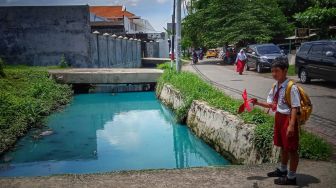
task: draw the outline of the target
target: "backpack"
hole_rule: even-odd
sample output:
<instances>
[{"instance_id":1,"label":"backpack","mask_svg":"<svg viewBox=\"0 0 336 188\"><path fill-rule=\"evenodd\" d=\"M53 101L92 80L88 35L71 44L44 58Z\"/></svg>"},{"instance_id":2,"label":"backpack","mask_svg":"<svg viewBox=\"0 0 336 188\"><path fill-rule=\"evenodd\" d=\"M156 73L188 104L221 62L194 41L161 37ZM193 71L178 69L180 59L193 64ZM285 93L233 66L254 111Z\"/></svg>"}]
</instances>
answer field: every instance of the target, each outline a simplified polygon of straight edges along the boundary
<instances>
[{"instance_id":1,"label":"backpack","mask_svg":"<svg viewBox=\"0 0 336 188\"><path fill-rule=\"evenodd\" d=\"M301 86L297 86L299 92L300 98L300 107L298 112L297 121L299 125L303 125L309 118L312 112L313 108L311 101L309 97ZM290 80L287 85L285 92L285 100L288 105L291 106L291 89L294 84L295 86L295 82L292 80ZM273 90L274 91L276 85L274 83Z\"/></svg>"}]
</instances>

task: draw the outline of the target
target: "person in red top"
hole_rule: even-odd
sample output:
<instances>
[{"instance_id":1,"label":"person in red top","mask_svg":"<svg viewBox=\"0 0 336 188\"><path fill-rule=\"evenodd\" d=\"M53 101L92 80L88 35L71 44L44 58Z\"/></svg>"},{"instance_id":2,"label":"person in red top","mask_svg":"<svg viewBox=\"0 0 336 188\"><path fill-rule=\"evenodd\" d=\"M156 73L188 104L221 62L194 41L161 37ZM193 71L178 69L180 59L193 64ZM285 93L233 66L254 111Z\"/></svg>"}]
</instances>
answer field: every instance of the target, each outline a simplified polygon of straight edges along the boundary
<instances>
[{"instance_id":1,"label":"person in red top","mask_svg":"<svg viewBox=\"0 0 336 188\"><path fill-rule=\"evenodd\" d=\"M247 60L247 57L243 49L242 48L238 54L237 53L236 64L236 71L239 72L239 73L241 76L244 70L245 64Z\"/></svg>"},{"instance_id":2,"label":"person in red top","mask_svg":"<svg viewBox=\"0 0 336 188\"><path fill-rule=\"evenodd\" d=\"M273 140L275 145L281 148L281 165L274 171L267 174L270 177L280 177L274 181L274 183L280 185L296 185L296 172L299 160L298 150L299 142L299 128L296 120L299 107L300 107L300 95L297 86L293 85L290 92L291 98L290 104L287 104L285 95L287 86L289 81L287 77L287 73L289 65L287 58L279 57L273 61L271 70L273 78L277 81L274 86L269 93L267 98L267 102L260 102L256 99L252 99L252 103L263 107L272 109L275 113L275 120ZM289 172L287 169L287 164L290 159Z\"/></svg>"}]
</instances>

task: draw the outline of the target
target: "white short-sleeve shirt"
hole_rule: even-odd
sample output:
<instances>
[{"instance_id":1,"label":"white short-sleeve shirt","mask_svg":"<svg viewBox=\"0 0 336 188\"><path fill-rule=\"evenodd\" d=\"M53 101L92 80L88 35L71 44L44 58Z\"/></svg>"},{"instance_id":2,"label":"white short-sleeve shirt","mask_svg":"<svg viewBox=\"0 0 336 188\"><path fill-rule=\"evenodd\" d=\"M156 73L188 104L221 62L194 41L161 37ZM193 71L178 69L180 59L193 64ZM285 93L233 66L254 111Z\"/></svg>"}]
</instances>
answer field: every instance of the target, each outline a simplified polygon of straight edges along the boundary
<instances>
[{"instance_id":1,"label":"white short-sleeve shirt","mask_svg":"<svg viewBox=\"0 0 336 188\"><path fill-rule=\"evenodd\" d=\"M291 109L287 103L286 104L285 94L289 79L288 79L281 84L281 88L279 92L279 97L276 111L282 114L288 114L288 116L291 112ZM296 85L293 85L291 88L291 93L290 91L291 97L291 104L292 108L295 107L299 107L300 105L300 95L298 89ZM271 89L269 93L267 99L267 103L272 105L274 96L279 88L278 83L276 83L274 88ZM275 88L275 91L272 90Z\"/></svg>"}]
</instances>

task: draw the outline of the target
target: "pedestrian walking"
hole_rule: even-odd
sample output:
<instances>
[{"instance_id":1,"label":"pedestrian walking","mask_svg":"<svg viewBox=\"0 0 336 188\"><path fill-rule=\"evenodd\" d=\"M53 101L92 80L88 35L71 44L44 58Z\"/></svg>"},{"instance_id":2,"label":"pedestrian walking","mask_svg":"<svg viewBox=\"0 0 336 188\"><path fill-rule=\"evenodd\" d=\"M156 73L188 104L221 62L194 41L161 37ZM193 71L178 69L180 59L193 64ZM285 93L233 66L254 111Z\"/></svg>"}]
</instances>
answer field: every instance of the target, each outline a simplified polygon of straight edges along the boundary
<instances>
[{"instance_id":1,"label":"pedestrian walking","mask_svg":"<svg viewBox=\"0 0 336 188\"><path fill-rule=\"evenodd\" d=\"M247 60L247 57L243 49L241 49L239 53L237 55L236 62L235 60L236 66L236 71L239 72L239 73L241 76L244 70L245 64Z\"/></svg>"},{"instance_id":2,"label":"pedestrian walking","mask_svg":"<svg viewBox=\"0 0 336 188\"><path fill-rule=\"evenodd\" d=\"M193 50L192 55L192 64L196 64L198 61L198 55L196 51L197 50Z\"/></svg>"}]
</instances>

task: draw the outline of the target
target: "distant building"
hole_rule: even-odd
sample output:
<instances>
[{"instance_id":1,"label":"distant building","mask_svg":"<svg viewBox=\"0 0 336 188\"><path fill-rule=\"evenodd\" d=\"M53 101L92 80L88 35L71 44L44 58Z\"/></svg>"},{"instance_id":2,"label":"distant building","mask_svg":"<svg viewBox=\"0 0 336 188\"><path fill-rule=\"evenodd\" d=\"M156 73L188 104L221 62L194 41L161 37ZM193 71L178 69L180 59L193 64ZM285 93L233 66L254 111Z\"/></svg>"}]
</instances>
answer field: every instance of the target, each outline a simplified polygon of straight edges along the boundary
<instances>
[{"instance_id":1,"label":"distant building","mask_svg":"<svg viewBox=\"0 0 336 188\"><path fill-rule=\"evenodd\" d=\"M90 6L90 20L91 30L94 31L96 30L102 33L112 33L122 35L130 34L145 33L157 33L150 23L146 20L126 10L125 6Z\"/></svg>"}]
</instances>

